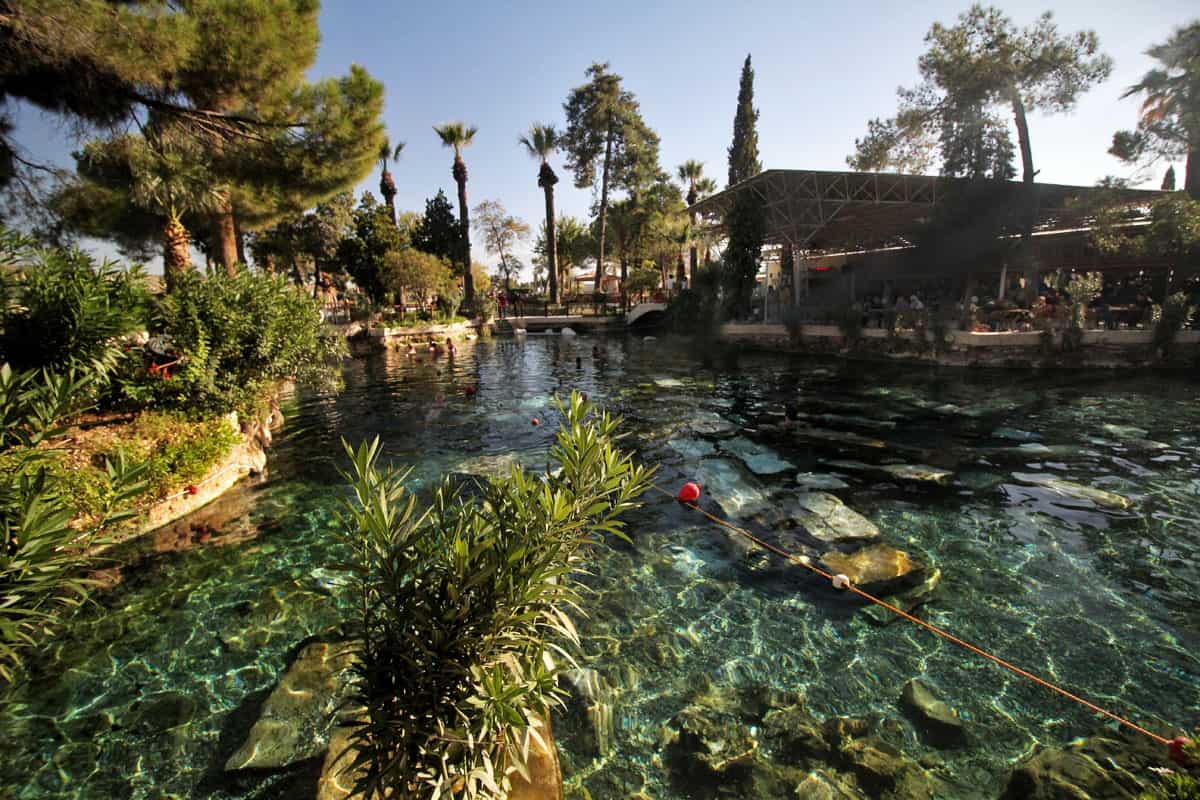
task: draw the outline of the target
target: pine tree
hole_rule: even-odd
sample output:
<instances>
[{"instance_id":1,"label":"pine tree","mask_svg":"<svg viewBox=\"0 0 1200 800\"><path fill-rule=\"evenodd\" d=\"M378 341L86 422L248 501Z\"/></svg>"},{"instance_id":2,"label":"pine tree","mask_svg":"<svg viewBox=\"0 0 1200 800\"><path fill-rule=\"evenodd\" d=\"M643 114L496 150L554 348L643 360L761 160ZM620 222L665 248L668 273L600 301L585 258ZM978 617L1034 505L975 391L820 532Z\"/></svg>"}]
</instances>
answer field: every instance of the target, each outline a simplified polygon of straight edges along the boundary
<instances>
[{"instance_id":1,"label":"pine tree","mask_svg":"<svg viewBox=\"0 0 1200 800\"><path fill-rule=\"evenodd\" d=\"M567 121L562 143L568 156L567 165L574 173L577 188L592 187L599 178L597 258L594 288L600 290L604 273L607 217L610 190L617 189L633 190L652 182L659 172L658 158L659 138L642 119L639 106L633 94L621 88L621 76L608 72L608 63L595 63L587 71L589 82L573 89L564 105Z\"/></svg>"},{"instance_id":2,"label":"pine tree","mask_svg":"<svg viewBox=\"0 0 1200 800\"><path fill-rule=\"evenodd\" d=\"M452 206L442 189L434 197L426 200L425 211L412 233L412 245L417 249L452 262L460 256L461 248L461 228Z\"/></svg>"},{"instance_id":3,"label":"pine tree","mask_svg":"<svg viewBox=\"0 0 1200 800\"><path fill-rule=\"evenodd\" d=\"M760 113L753 107L754 93L753 85L754 73L751 63L751 56L748 54L744 62L740 80L737 104L734 120L732 143L728 150L729 167L728 176L728 185L732 185L752 177L762 171L762 165L759 159L756 125Z\"/></svg>"},{"instance_id":4,"label":"pine tree","mask_svg":"<svg viewBox=\"0 0 1200 800\"><path fill-rule=\"evenodd\" d=\"M1161 190L1171 192L1176 190L1176 174L1173 165L1170 165L1166 171L1161 186Z\"/></svg>"}]
</instances>

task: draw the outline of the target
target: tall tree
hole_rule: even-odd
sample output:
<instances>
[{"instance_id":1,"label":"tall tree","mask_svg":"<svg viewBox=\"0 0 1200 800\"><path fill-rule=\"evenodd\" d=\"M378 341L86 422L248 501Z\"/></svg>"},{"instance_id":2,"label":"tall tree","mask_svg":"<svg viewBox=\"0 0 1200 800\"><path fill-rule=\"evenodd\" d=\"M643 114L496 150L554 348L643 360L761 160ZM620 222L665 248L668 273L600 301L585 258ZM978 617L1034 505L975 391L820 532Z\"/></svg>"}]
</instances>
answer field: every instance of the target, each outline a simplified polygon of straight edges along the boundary
<instances>
[{"instance_id":1,"label":"tall tree","mask_svg":"<svg viewBox=\"0 0 1200 800\"><path fill-rule=\"evenodd\" d=\"M1176 190L1176 176L1173 164L1169 165L1164 175L1162 182L1160 186L1160 190L1168 192L1172 192Z\"/></svg>"},{"instance_id":2,"label":"tall tree","mask_svg":"<svg viewBox=\"0 0 1200 800\"><path fill-rule=\"evenodd\" d=\"M437 256L453 263L461 255L461 228L454 214L453 207L443 191L439 189L438 193L432 198L426 200L425 212L416 225L412 234L412 245L421 251Z\"/></svg>"},{"instance_id":3,"label":"tall tree","mask_svg":"<svg viewBox=\"0 0 1200 800\"><path fill-rule=\"evenodd\" d=\"M560 142L559 134L553 125L534 123L528 133L519 138L519 142L526 150L530 156L541 161L538 177L538 186L543 189L545 200L545 225L547 246L545 256L545 262L548 275L548 286L550 303L557 304L559 300L558 279L557 238L555 232L555 217L554 186L559 180L549 163L550 156L558 149Z\"/></svg>"},{"instance_id":4,"label":"tall tree","mask_svg":"<svg viewBox=\"0 0 1200 800\"><path fill-rule=\"evenodd\" d=\"M389 271L394 265L394 259L389 255L404 248L405 244L397 227L389 217L388 209L378 202L370 192L365 192L353 214L354 235L342 240L338 248L337 259L343 265L360 288L376 303L383 302L387 293L394 289L389 280Z\"/></svg>"},{"instance_id":5,"label":"tall tree","mask_svg":"<svg viewBox=\"0 0 1200 800\"><path fill-rule=\"evenodd\" d=\"M726 292L727 312L735 316L743 316L748 313L759 264L765 231L762 206L756 195L749 191L739 191L726 215L724 223L727 239L722 277ZM730 187L761 172L757 144L757 129L758 112L753 106L753 71L748 54L742 69L733 129L733 138L728 151L728 180Z\"/></svg>"},{"instance_id":6,"label":"tall tree","mask_svg":"<svg viewBox=\"0 0 1200 800\"><path fill-rule=\"evenodd\" d=\"M6 108L9 100L23 100L49 112L61 115L90 128L105 128L127 120L132 113L152 110L232 136L245 133L243 120L230 120L221 114L177 100L175 78L196 44L194 20L165 3L113 3L94 0L50 3L37 0L5 0L0 9L0 190L13 181L23 185L44 166L28 161L16 139L13 121Z\"/></svg>"},{"instance_id":7,"label":"tall tree","mask_svg":"<svg viewBox=\"0 0 1200 800\"><path fill-rule=\"evenodd\" d=\"M477 231L483 238L486 248L500 256L500 270L504 277L506 293L511 289L511 274L518 268L513 258L512 249L517 242L527 239L530 233L530 228L525 222L509 214L500 201L486 200L477 205L474 211L474 224Z\"/></svg>"},{"instance_id":8,"label":"tall tree","mask_svg":"<svg viewBox=\"0 0 1200 800\"><path fill-rule=\"evenodd\" d=\"M314 297L319 296L321 289L321 276L323 271L329 273L338 269L338 252L342 241L355 233L354 200L351 192L342 192L320 204L303 218L303 243L305 251L311 256L314 266Z\"/></svg>"},{"instance_id":9,"label":"tall tree","mask_svg":"<svg viewBox=\"0 0 1200 800\"><path fill-rule=\"evenodd\" d=\"M1160 62L1160 66L1145 73L1140 81L1125 92L1124 97L1139 95L1144 96L1137 128L1132 131L1121 131L1115 134L1110 152L1126 161L1134 162L1162 158L1170 159L1182 157L1186 159L1184 189L1193 200L1200 200L1200 19L1175 31L1167 41L1149 48L1148 54Z\"/></svg>"},{"instance_id":10,"label":"tall tree","mask_svg":"<svg viewBox=\"0 0 1200 800\"><path fill-rule=\"evenodd\" d=\"M572 90L564 106L567 122L562 144L568 155L567 165L573 171L577 188L594 187L599 177L597 256L594 288L599 291L604 273L606 225L610 191L614 189L630 189L649 183L658 172L658 156L659 138L642 119L639 105L631 92L622 89L620 76L610 72L608 63L595 63L587 69L588 82Z\"/></svg>"},{"instance_id":11,"label":"tall tree","mask_svg":"<svg viewBox=\"0 0 1200 800\"><path fill-rule=\"evenodd\" d=\"M452 148L454 152L454 161L452 167L452 174L457 184L461 235L459 260L462 270L464 293L464 305L471 310L474 305L474 283L471 269L469 209L467 205L466 187L468 176L467 169L462 158L462 150L471 144L477 131L477 127L464 125L460 120L434 127L444 146Z\"/></svg>"},{"instance_id":12,"label":"tall tree","mask_svg":"<svg viewBox=\"0 0 1200 800\"><path fill-rule=\"evenodd\" d=\"M183 272L191 267L189 227L208 215L219 205L221 198L212 188L195 139L174 120L153 119L144 126L145 135L123 135L104 142L91 142L76 154L77 176L61 186L49 201L67 229L86 235L113 238L125 251L137 251L148 242L161 243L167 289L173 289Z\"/></svg>"},{"instance_id":13,"label":"tall tree","mask_svg":"<svg viewBox=\"0 0 1200 800\"><path fill-rule=\"evenodd\" d=\"M700 198L699 187L700 183L705 180L703 173L703 162L692 160L688 160L678 167L677 175L684 182L687 188L685 199L688 206L694 206ZM690 215L689 221L690 225L691 241L689 248L689 270L688 275L689 281L694 280L695 273L698 265L698 252L694 236L697 229L697 214L693 211Z\"/></svg>"},{"instance_id":14,"label":"tall tree","mask_svg":"<svg viewBox=\"0 0 1200 800\"><path fill-rule=\"evenodd\" d=\"M762 165L759 159L757 132L756 128L759 112L753 106L754 92L753 86L754 72L751 62L751 55L747 54L741 74L733 128L733 137L728 152L728 181L727 185L731 186L755 175L762 171Z\"/></svg>"},{"instance_id":15,"label":"tall tree","mask_svg":"<svg viewBox=\"0 0 1200 800\"><path fill-rule=\"evenodd\" d=\"M1000 130L999 113L1003 110L1011 114L1018 141L1024 191L1021 220L1021 261L1032 271L1032 230L1036 215L1035 172L1028 121L1029 112L1048 114L1070 111L1081 94L1110 75L1112 59L1098 52L1098 39L1093 31L1062 34L1048 11L1026 28L1019 28L999 9L976 4L959 16L955 26L934 23L926 37L927 50L917 59L922 83L913 89L900 89L901 118L912 121L898 127L907 133L936 131L945 164L968 173L992 165L990 177L1007 177L995 167L1007 148L1007 133Z\"/></svg>"},{"instance_id":16,"label":"tall tree","mask_svg":"<svg viewBox=\"0 0 1200 800\"><path fill-rule=\"evenodd\" d=\"M386 137L380 148L378 155L381 167L380 191L393 219L394 224L396 220L395 199L397 193L395 184L388 167L390 161L397 161L405 146L405 142L400 142L393 148Z\"/></svg>"}]
</instances>

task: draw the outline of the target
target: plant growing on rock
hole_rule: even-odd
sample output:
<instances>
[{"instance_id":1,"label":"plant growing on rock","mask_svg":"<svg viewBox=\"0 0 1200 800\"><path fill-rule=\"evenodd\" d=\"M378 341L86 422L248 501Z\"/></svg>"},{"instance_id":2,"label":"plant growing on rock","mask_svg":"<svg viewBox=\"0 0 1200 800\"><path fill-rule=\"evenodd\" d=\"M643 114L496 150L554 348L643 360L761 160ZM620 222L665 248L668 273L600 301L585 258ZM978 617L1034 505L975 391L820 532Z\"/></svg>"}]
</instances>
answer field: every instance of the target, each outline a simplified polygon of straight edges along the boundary
<instances>
[{"instance_id":1,"label":"plant growing on rock","mask_svg":"<svg viewBox=\"0 0 1200 800\"><path fill-rule=\"evenodd\" d=\"M345 533L354 554L350 565L359 611L355 622L362 638L356 698L364 710L351 738L357 793L366 797L453 798L505 798L514 773L525 774L530 745L546 731L537 720L562 698L556 680L562 663L573 663L566 646L579 644L567 610L578 607L579 589L570 574L579 566L583 551L603 534L623 535L621 517L647 488L652 475L616 447L618 420L597 411L576 393L560 409L564 419L551 454L559 468L537 476L515 469L503 478L480 479L463 487L444 480L424 509L406 487L406 472L379 467L380 442L349 447L353 500L348 502Z\"/></svg>"}]
</instances>

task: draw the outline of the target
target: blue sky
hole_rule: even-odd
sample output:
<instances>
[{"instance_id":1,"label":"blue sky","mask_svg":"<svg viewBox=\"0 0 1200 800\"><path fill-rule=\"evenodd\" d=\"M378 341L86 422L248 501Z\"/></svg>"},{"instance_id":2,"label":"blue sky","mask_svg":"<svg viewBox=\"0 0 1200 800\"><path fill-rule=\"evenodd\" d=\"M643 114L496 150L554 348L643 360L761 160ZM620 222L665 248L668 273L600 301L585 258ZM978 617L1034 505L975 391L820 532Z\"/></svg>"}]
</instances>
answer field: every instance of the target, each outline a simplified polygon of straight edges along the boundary
<instances>
[{"instance_id":1,"label":"blue sky","mask_svg":"<svg viewBox=\"0 0 1200 800\"><path fill-rule=\"evenodd\" d=\"M478 126L479 134L464 155L469 169L469 203L496 198L535 228L545 211L536 181L537 165L517 146L517 138L534 120L563 124L562 102L593 61L608 61L640 101L645 119L661 135L661 163L670 170L687 158L696 158L724 186L739 72L747 51L753 55L761 156L766 168L840 169L869 118L894 112L896 86L916 83L916 60L931 22L952 22L968 2L803 4L781 0L727 3L690 2L510 3L401 4L384 0L326 0L321 17L322 45L311 78L344 74L351 63L360 63L386 85L385 121L391 138L408 144L394 172L398 208L418 211L440 187L454 200L450 152L441 147L431 125L456 118ZM1040 181L1087 185L1108 174L1132 177L1132 170L1106 154L1113 130L1133 125L1138 104L1119 95L1152 65L1144 50L1199 14L1193 2L1073 2L1064 3L1008 2L1001 6L1021 26L1049 8L1063 30L1093 29L1116 65L1111 79L1083 97L1072 115L1031 118L1031 139ZM18 115L18 138L33 156L70 164L67 126L54 118L29 110ZM556 194L560 213L587 216L591 191L574 188L560 157L553 163L561 178ZM472 255L489 265L497 262L477 242ZM378 169L358 187L378 192ZM1148 179L1156 187L1165 165Z\"/></svg>"}]
</instances>

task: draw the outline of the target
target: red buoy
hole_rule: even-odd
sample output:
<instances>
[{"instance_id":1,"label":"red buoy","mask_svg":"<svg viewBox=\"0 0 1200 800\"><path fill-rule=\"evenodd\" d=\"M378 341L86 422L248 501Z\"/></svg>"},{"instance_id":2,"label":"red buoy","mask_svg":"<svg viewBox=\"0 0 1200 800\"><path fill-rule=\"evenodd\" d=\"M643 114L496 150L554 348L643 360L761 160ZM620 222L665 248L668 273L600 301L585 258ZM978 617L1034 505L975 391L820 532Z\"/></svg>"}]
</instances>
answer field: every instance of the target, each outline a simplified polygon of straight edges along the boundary
<instances>
[{"instance_id":1,"label":"red buoy","mask_svg":"<svg viewBox=\"0 0 1200 800\"><path fill-rule=\"evenodd\" d=\"M477 387L472 385L464 387L463 391L464 395L468 397L472 397L476 395L477 391Z\"/></svg>"},{"instance_id":2,"label":"red buoy","mask_svg":"<svg viewBox=\"0 0 1200 800\"><path fill-rule=\"evenodd\" d=\"M701 491L700 486L694 482L686 482L680 489L677 495L677 499L681 502L694 502L699 498Z\"/></svg>"},{"instance_id":3,"label":"red buoy","mask_svg":"<svg viewBox=\"0 0 1200 800\"><path fill-rule=\"evenodd\" d=\"M187 486L186 489L187 493L191 495L196 495L199 491L198 486L193 484Z\"/></svg>"},{"instance_id":4,"label":"red buoy","mask_svg":"<svg viewBox=\"0 0 1200 800\"><path fill-rule=\"evenodd\" d=\"M530 420L530 424L535 427L539 425L540 425L540 423L539 419L535 417Z\"/></svg>"},{"instance_id":5,"label":"red buoy","mask_svg":"<svg viewBox=\"0 0 1200 800\"><path fill-rule=\"evenodd\" d=\"M1169 742L1168 749L1170 758L1177 763L1182 765L1188 763L1188 758L1183 749L1191 743L1189 739L1183 736L1177 736Z\"/></svg>"}]
</instances>

